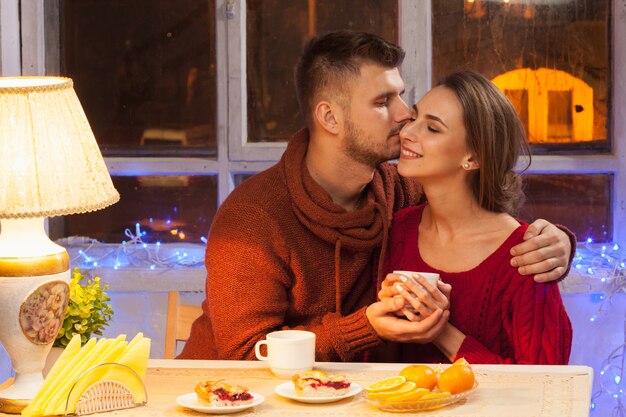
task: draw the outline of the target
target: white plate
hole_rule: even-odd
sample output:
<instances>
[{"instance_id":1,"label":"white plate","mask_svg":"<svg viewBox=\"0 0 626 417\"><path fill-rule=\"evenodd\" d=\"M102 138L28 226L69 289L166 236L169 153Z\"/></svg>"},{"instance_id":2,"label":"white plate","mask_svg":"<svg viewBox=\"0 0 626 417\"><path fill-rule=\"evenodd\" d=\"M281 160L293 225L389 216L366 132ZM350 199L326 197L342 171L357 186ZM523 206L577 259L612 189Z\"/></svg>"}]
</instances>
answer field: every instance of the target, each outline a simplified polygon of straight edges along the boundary
<instances>
[{"instance_id":1,"label":"white plate","mask_svg":"<svg viewBox=\"0 0 626 417\"><path fill-rule=\"evenodd\" d=\"M235 406L208 406L198 400L197 393L194 392L182 395L176 398L177 403L182 406L202 413L215 414L229 414L239 412L258 405L264 401L264 396L253 392L249 392L253 397L252 402L248 404Z\"/></svg>"},{"instance_id":2,"label":"white plate","mask_svg":"<svg viewBox=\"0 0 626 417\"><path fill-rule=\"evenodd\" d=\"M327 397L309 397L299 396L296 392L293 382L286 382L276 386L275 391L280 396L301 402L308 403L326 403L333 402L352 397L362 391L362 387L356 383L352 382L347 393L341 396Z\"/></svg>"}]
</instances>

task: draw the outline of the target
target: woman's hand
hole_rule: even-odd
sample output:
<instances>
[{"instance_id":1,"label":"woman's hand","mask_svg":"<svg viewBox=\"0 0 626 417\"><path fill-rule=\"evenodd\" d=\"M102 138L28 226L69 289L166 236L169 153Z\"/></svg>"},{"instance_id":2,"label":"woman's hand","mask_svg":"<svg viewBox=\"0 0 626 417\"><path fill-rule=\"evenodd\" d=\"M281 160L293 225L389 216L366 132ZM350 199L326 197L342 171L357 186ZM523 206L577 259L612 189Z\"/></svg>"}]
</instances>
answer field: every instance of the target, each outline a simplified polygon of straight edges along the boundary
<instances>
[{"instance_id":1,"label":"woman's hand","mask_svg":"<svg viewBox=\"0 0 626 417\"><path fill-rule=\"evenodd\" d=\"M451 286L439 280L436 287L429 282L417 273L413 273L413 278L416 282L407 278L403 275L391 273L386 276L382 284L381 289L378 294L379 299L383 300L392 297L401 296L405 301L405 305L399 313L404 314L410 321L420 321L434 313L438 309L445 311L450 308L449 298L451 290Z\"/></svg>"},{"instance_id":2,"label":"woman's hand","mask_svg":"<svg viewBox=\"0 0 626 417\"><path fill-rule=\"evenodd\" d=\"M383 339L391 341L400 342L427 343L433 341L444 329L448 320L450 312L437 309L431 314L419 322L411 321L395 316L404 306L405 302L402 297L397 296L386 298L369 306L366 310L366 315L370 323L379 336Z\"/></svg>"}]
</instances>

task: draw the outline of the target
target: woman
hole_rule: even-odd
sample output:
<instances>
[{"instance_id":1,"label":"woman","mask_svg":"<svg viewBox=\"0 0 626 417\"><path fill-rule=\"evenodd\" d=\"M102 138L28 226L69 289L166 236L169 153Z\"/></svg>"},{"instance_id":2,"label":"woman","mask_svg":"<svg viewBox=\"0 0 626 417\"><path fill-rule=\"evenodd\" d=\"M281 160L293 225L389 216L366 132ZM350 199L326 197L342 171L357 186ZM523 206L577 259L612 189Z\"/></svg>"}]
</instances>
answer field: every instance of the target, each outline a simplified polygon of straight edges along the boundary
<instances>
[{"instance_id":1,"label":"woman","mask_svg":"<svg viewBox=\"0 0 626 417\"><path fill-rule=\"evenodd\" d=\"M405 360L416 362L445 362L464 357L471 363L567 364L570 352L572 331L556 282L541 284L519 274L510 264L510 248L521 241L528 225L514 217L523 199L520 177L513 171L521 150L528 151L523 126L510 102L492 83L478 73L463 71L451 75L422 98L416 106L416 118L401 130L402 147L398 170L401 175L418 179L423 186L428 203L399 211L394 217L390 240L390 253L386 261L387 271L408 270L440 273L442 281L451 285L449 321L431 343L403 345ZM395 274L388 274L379 296L401 295L412 308L423 316L441 307L427 294L436 294L437 290L420 277L418 286ZM440 291L449 292L445 285L440 285ZM413 321L421 318L408 314Z\"/></svg>"}]
</instances>

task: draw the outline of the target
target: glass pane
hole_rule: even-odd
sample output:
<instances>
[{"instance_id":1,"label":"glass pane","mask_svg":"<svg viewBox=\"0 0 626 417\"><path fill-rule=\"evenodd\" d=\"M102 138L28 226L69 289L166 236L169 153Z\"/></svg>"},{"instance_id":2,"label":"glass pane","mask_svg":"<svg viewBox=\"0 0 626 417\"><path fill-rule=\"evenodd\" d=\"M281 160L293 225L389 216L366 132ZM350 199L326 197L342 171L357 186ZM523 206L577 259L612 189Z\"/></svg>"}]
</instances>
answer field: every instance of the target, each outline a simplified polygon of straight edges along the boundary
<instances>
[{"instance_id":1,"label":"glass pane","mask_svg":"<svg viewBox=\"0 0 626 417\"><path fill-rule=\"evenodd\" d=\"M560 140L566 141L566 142L571 140L573 131L572 123L573 123L571 110L572 106L572 95L571 91L549 91L548 98L548 137L553 141L557 142Z\"/></svg>"},{"instance_id":2,"label":"glass pane","mask_svg":"<svg viewBox=\"0 0 626 417\"><path fill-rule=\"evenodd\" d=\"M565 225L576 234L579 242L591 237L594 242L609 242L613 240L611 217L611 188L612 176L605 174L581 175L561 175L533 174L525 176L525 183L526 203L519 217L527 221L532 221L538 218L543 218L553 223Z\"/></svg>"},{"instance_id":3,"label":"glass pane","mask_svg":"<svg viewBox=\"0 0 626 417\"><path fill-rule=\"evenodd\" d=\"M234 182L235 188L246 180L254 175L255 174L235 174L234 177Z\"/></svg>"},{"instance_id":4,"label":"glass pane","mask_svg":"<svg viewBox=\"0 0 626 417\"><path fill-rule=\"evenodd\" d=\"M130 239L125 233L127 229L135 235L137 223L146 234L141 237L145 243L164 242L178 242L201 243L201 238L206 238L211 223L217 208L217 176L113 176L113 182L121 197L119 202L105 209L90 213L66 216L64 236L87 236L103 242L118 243Z\"/></svg>"},{"instance_id":5,"label":"glass pane","mask_svg":"<svg viewBox=\"0 0 626 417\"><path fill-rule=\"evenodd\" d=\"M529 125L528 124L528 91L526 90L514 89L516 90L509 89L505 89L504 92L511 102L517 111L521 119L525 126Z\"/></svg>"},{"instance_id":6,"label":"glass pane","mask_svg":"<svg viewBox=\"0 0 626 417\"><path fill-rule=\"evenodd\" d=\"M214 154L216 146L216 76L214 0L107 0L64 0L62 4L62 29L61 39L63 74L73 78L76 90L102 150L107 155L151 154L186 154L200 152Z\"/></svg>"},{"instance_id":7,"label":"glass pane","mask_svg":"<svg viewBox=\"0 0 626 417\"><path fill-rule=\"evenodd\" d=\"M332 30L349 29L372 32L397 43L397 1L358 0L247 0L247 81L248 103L248 142L268 142L287 141L294 132L305 125L300 113L293 83L293 69L303 45L309 38Z\"/></svg>"},{"instance_id":8,"label":"glass pane","mask_svg":"<svg viewBox=\"0 0 626 417\"><path fill-rule=\"evenodd\" d=\"M457 69L468 68L477 70L494 81L506 94L518 110L525 124L534 152L586 150L608 151L610 146L607 135L608 117L609 52L608 29L610 10L610 0L568 0L546 1L513 0L507 1L479 0L439 0L432 2L433 18L433 83Z\"/></svg>"}]
</instances>

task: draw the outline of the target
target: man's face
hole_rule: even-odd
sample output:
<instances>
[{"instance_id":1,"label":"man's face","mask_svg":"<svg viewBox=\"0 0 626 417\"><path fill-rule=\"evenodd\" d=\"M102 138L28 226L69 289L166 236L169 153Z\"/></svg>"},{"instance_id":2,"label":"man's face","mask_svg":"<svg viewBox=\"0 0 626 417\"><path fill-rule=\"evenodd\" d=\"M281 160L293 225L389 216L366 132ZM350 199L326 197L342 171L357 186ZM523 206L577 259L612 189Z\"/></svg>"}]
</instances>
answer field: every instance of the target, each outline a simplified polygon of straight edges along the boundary
<instances>
[{"instance_id":1,"label":"man's face","mask_svg":"<svg viewBox=\"0 0 626 417\"><path fill-rule=\"evenodd\" d=\"M400 149L399 129L408 121L412 114L411 110L406 104L401 97L404 90L404 84L397 68L391 69L372 64L366 64L361 67L360 76L355 79L348 88L349 94L348 106L344 110L344 139L342 149L345 154L356 161L373 167L388 160L398 158Z\"/></svg>"}]
</instances>

